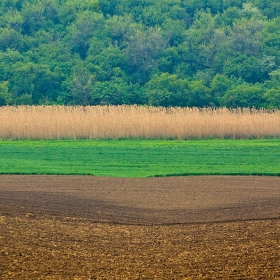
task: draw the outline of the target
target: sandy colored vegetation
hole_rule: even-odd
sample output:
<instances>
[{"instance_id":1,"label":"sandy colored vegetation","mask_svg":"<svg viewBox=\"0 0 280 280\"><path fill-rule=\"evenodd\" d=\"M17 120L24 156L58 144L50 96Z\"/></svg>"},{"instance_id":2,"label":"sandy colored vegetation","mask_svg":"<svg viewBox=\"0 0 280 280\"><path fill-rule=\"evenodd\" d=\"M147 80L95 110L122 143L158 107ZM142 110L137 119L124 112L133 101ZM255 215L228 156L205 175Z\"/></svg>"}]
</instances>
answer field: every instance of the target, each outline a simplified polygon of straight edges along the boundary
<instances>
[{"instance_id":1,"label":"sandy colored vegetation","mask_svg":"<svg viewBox=\"0 0 280 280\"><path fill-rule=\"evenodd\" d=\"M224 177L210 176L131 179L121 179L84 176L13 176L1 175L0 180L0 279L164 279L280 279L280 177Z\"/></svg>"},{"instance_id":2,"label":"sandy colored vegetation","mask_svg":"<svg viewBox=\"0 0 280 280\"><path fill-rule=\"evenodd\" d=\"M238 109L230 110L225 108L215 109L207 108L203 109L193 108L170 108L135 106L94 106L90 107L40 106L21 106L17 107L0 107L0 138L5 139L59 139L66 138L71 139L84 138L88 139L95 138L161 138L174 139L217 138L231 138L236 139L247 138L280 137L280 114L279 110L271 111L262 110Z\"/></svg>"}]
</instances>

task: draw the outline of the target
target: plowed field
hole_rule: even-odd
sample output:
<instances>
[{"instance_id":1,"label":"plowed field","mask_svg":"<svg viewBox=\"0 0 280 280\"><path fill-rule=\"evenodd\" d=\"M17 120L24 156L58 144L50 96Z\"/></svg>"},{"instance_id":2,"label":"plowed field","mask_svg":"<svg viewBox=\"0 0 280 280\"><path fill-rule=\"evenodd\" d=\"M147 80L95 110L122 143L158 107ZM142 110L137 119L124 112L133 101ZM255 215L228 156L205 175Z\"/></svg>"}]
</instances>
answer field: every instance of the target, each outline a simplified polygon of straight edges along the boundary
<instances>
[{"instance_id":1,"label":"plowed field","mask_svg":"<svg viewBox=\"0 0 280 280\"><path fill-rule=\"evenodd\" d=\"M212 176L151 178L139 179L123 179L81 176L11 176L1 175L0 183L0 279L280 279L280 177L248 177Z\"/></svg>"}]
</instances>

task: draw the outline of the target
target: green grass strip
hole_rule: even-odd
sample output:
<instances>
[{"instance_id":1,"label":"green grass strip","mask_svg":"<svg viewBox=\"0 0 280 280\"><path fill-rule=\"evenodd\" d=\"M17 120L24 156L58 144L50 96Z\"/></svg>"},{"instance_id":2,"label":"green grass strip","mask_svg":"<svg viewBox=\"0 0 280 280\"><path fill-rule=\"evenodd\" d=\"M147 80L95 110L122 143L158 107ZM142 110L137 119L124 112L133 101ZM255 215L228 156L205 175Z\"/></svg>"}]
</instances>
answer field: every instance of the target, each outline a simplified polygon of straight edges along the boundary
<instances>
[{"instance_id":1,"label":"green grass strip","mask_svg":"<svg viewBox=\"0 0 280 280\"><path fill-rule=\"evenodd\" d=\"M134 177L196 175L268 175L280 176L280 139L264 139L262 140L203 140L185 141L163 140L85 140L71 141L67 140L43 141L0 141L0 174L71 174L119 177Z\"/></svg>"}]
</instances>

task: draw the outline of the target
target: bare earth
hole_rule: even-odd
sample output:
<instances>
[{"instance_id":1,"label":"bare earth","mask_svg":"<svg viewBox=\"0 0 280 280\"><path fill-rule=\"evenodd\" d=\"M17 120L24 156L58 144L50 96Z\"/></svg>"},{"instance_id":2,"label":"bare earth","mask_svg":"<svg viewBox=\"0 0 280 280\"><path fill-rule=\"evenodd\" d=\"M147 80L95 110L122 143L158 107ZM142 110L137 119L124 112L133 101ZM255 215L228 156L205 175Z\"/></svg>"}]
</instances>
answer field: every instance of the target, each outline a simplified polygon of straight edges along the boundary
<instances>
[{"instance_id":1,"label":"bare earth","mask_svg":"<svg viewBox=\"0 0 280 280\"><path fill-rule=\"evenodd\" d=\"M1 175L0 180L0 279L280 279L280 177L248 177L212 176L123 179L82 176L11 176Z\"/></svg>"}]
</instances>

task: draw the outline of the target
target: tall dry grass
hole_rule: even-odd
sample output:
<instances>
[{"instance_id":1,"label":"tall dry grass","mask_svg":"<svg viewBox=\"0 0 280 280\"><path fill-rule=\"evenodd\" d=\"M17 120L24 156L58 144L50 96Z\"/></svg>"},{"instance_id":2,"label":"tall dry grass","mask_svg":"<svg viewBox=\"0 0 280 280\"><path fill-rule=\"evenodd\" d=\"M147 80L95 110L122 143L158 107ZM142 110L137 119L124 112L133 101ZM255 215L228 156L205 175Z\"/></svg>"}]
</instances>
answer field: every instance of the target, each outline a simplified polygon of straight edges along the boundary
<instances>
[{"instance_id":1,"label":"tall dry grass","mask_svg":"<svg viewBox=\"0 0 280 280\"><path fill-rule=\"evenodd\" d=\"M21 106L17 107L0 107L0 139L74 139L83 138L87 139L116 138L155 138L178 139L211 138L234 138L232 139L249 138L280 137L280 110L273 111L242 109L231 110L224 108L215 109L207 108L203 109L193 108L171 108L136 106L95 106L91 107L41 106Z\"/></svg>"}]
</instances>

